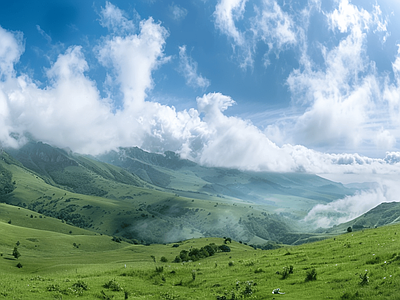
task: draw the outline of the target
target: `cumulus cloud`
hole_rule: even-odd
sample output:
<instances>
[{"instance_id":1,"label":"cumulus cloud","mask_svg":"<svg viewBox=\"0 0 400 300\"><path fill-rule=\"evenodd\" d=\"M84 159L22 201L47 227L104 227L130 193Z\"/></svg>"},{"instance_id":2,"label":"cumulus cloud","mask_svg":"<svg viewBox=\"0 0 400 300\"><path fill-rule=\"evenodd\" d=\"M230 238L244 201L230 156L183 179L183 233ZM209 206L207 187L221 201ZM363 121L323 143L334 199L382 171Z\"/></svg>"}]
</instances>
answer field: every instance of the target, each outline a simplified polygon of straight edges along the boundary
<instances>
[{"instance_id":1,"label":"cumulus cloud","mask_svg":"<svg viewBox=\"0 0 400 300\"><path fill-rule=\"evenodd\" d=\"M124 97L124 108L133 110L143 103L146 97L146 91L152 88L153 84L152 79L152 72L168 59L164 53L165 40L168 35L167 30L151 18L140 21L140 32L137 34L131 34L123 37L119 36L115 36L104 39L103 43L96 48L99 61L106 67L112 70L112 76L117 84L119 84Z\"/></svg>"},{"instance_id":2,"label":"cumulus cloud","mask_svg":"<svg viewBox=\"0 0 400 300\"><path fill-rule=\"evenodd\" d=\"M186 80L186 84L195 88L206 89L210 85L210 81L206 78L201 75L202 74L197 74L197 70L198 64L192 58L187 55L186 50L186 45L179 47L179 57L180 61L179 66L179 72L184 76Z\"/></svg>"},{"instance_id":3,"label":"cumulus cloud","mask_svg":"<svg viewBox=\"0 0 400 300\"><path fill-rule=\"evenodd\" d=\"M389 146L394 144L394 140L388 131L380 131L383 125L376 116L378 107L383 108L380 102L381 96L381 79L377 74L374 62L369 59L366 53L367 32L372 28L382 28L377 10L370 13L351 4L345 0L339 2L339 8L330 13L326 13L329 28L334 31L338 30L346 36L340 40L337 46L329 50L321 45L321 52L325 64L318 68L310 56L304 52L301 68L294 70L287 80L290 90L296 102L309 106L306 110L295 122L294 126L289 129L289 135L297 137L294 142L302 141L306 145L314 147L334 146L352 150L361 145L372 144Z\"/></svg>"}]
</instances>

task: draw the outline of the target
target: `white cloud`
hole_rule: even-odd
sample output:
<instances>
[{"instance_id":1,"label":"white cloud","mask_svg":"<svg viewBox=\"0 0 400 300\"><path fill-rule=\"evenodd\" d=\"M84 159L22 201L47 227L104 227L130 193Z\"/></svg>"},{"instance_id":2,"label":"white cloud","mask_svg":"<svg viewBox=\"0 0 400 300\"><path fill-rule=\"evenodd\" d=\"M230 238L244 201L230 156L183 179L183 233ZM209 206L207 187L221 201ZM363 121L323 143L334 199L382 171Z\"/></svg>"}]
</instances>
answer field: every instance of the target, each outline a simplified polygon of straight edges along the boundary
<instances>
[{"instance_id":1,"label":"white cloud","mask_svg":"<svg viewBox=\"0 0 400 300\"><path fill-rule=\"evenodd\" d=\"M243 35L237 28L235 24L235 21L242 19L245 11L245 7L247 0L220 0L216 7L214 14L216 22L215 25L220 31L228 36L233 39L235 44L239 45L243 45L245 41Z\"/></svg>"},{"instance_id":2,"label":"white cloud","mask_svg":"<svg viewBox=\"0 0 400 300\"><path fill-rule=\"evenodd\" d=\"M171 10L172 17L174 20L179 21L183 20L186 16L188 12L187 13L187 9L184 8L174 4L173 4L169 6L170 12Z\"/></svg>"},{"instance_id":3,"label":"white cloud","mask_svg":"<svg viewBox=\"0 0 400 300\"><path fill-rule=\"evenodd\" d=\"M104 27L108 28L108 30L112 32L120 35L127 34L131 34L135 32L135 25L133 21L128 19L125 12L121 10L115 6L111 3L107 1L105 8L102 8L100 14L101 19L100 20L100 24Z\"/></svg>"},{"instance_id":4,"label":"white cloud","mask_svg":"<svg viewBox=\"0 0 400 300\"><path fill-rule=\"evenodd\" d=\"M109 73L109 81L118 86L123 94L124 106L118 110L114 111L112 94L106 99L102 99L94 81L86 75L90 67L80 46L72 46L59 56L46 73L50 82L43 86L24 74L17 76L14 67L23 51L22 36L0 28L0 35L5 42L0 45L0 66L2 74L0 81L0 142L7 146L17 146L18 141L9 136L13 133L24 134L29 133L38 139L60 147L70 147L73 151L95 154L122 146L138 146L150 151L175 151L202 164L251 170L292 172L297 171L326 174L336 173L375 174L399 174L400 153L391 152L383 159L373 159L356 154L331 154L309 149L305 146L286 144L280 147L274 143L258 128L249 121L225 113L235 103L233 99L220 93L209 93L197 98L197 108L179 111L172 107L148 101L147 93L153 86L153 72L167 60L164 50L168 32L159 24L150 18L140 22L137 33L108 36L104 38L96 48L96 54ZM298 119L291 115L285 120L287 125L274 134L284 141L282 133L290 125L298 136L304 135L310 143L325 143L331 138L336 144L343 140L350 144L356 135L365 140L367 133L380 145L388 147L395 142L396 133L379 124L377 132L364 126L369 120L369 113L373 110L378 82L373 73L374 69L362 55L364 39L361 32L352 27L349 34L333 50L325 52L326 70L315 70L304 66L292 74L289 81L292 91L302 96L300 102L311 107ZM398 113L398 82L391 84L386 85L385 101L394 109L393 121ZM198 78L195 62L187 56L185 47L181 47L181 55L194 79ZM393 63L394 72L400 71L400 58Z\"/></svg>"},{"instance_id":5,"label":"white cloud","mask_svg":"<svg viewBox=\"0 0 400 300\"><path fill-rule=\"evenodd\" d=\"M379 109L385 109L381 104L381 80L377 75L375 65L366 54L366 34L371 27L379 26L378 17L343 0L333 12L326 14L329 26L333 30L337 29L346 35L337 46L329 50L321 45L321 53L324 59L323 67L316 67L311 57L304 53L301 68L293 71L287 81L293 97L297 102L309 106L288 130L288 135L296 137L293 142L301 142L306 145L316 147L334 146L352 151L361 145L371 144L376 145L394 145L394 140L386 131L382 135L381 130L384 120L375 119Z\"/></svg>"},{"instance_id":6,"label":"white cloud","mask_svg":"<svg viewBox=\"0 0 400 300\"><path fill-rule=\"evenodd\" d=\"M263 0L263 8L255 7L256 15L253 20L252 29L256 40L261 40L267 44L275 44L279 51L285 44L295 44L297 41L294 22L289 14L285 13L277 3L276 1L268 0Z\"/></svg>"},{"instance_id":7,"label":"white cloud","mask_svg":"<svg viewBox=\"0 0 400 300\"><path fill-rule=\"evenodd\" d=\"M187 55L186 50L186 45L179 47L179 60L180 58L179 69L180 73L182 73L186 80L186 84L193 87L198 88L206 89L210 84L210 81L206 78L201 75L202 74L197 74L197 62L195 62L192 58Z\"/></svg>"},{"instance_id":8,"label":"white cloud","mask_svg":"<svg viewBox=\"0 0 400 300\"><path fill-rule=\"evenodd\" d=\"M253 67L258 45L261 41L268 46L268 50L264 57L264 66L268 68L269 62L269 53L274 52L278 53L297 43L297 35L294 22L290 15L282 10L282 9L275 0L262 0L260 6L254 5L254 9L253 16L244 20L242 24L238 24L244 17L245 12L248 13L245 9L247 0L220 0L216 7L214 14L215 18L215 25L219 30L233 41L232 44L235 53L238 57L242 68Z\"/></svg>"},{"instance_id":9,"label":"white cloud","mask_svg":"<svg viewBox=\"0 0 400 300\"><path fill-rule=\"evenodd\" d=\"M123 37L119 36L109 37L104 39L103 43L96 48L99 60L106 67L111 68L113 76L119 85L124 96L124 107L128 110L134 110L143 103L146 97L146 91L151 89L153 85L152 78L152 72L168 59L164 54L165 39L168 35L166 29L159 24L154 22L152 18L140 22L140 30L139 34L133 34Z\"/></svg>"},{"instance_id":10,"label":"white cloud","mask_svg":"<svg viewBox=\"0 0 400 300\"><path fill-rule=\"evenodd\" d=\"M48 43L51 43L52 42L52 38L38 25L36 25L36 27L39 33L46 39Z\"/></svg>"},{"instance_id":11,"label":"white cloud","mask_svg":"<svg viewBox=\"0 0 400 300\"><path fill-rule=\"evenodd\" d=\"M11 76L15 75L14 68L14 64L18 61L24 50L23 37L22 33L18 32L12 33L0 27L0 41L1 39L0 48L0 80Z\"/></svg>"},{"instance_id":12,"label":"white cloud","mask_svg":"<svg viewBox=\"0 0 400 300\"><path fill-rule=\"evenodd\" d=\"M217 93L211 93L197 99L199 113L205 113L203 120L207 126L206 135L203 136L204 140L204 145L200 152L199 162L207 165L229 167L250 170L266 170L281 171L290 170L294 168L291 157L273 143L256 127L249 122L235 117L227 117L222 112L235 103L230 97Z\"/></svg>"},{"instance_id":13,"label":"white cloud","mask_svg":"<svg viewBox=\"0 0 400 300\"><path fill-rule=\"evenodd\" d=\"M399 202L400 200L399 195L400 189L398 185L398 174L391 178L386 178L379 176L375 176L374 180L378 181L379 185L376 189L361 192L353 196L349 196L326 204L319 204L312 208L303 221L316 227L328 228L351 220L365 213L383 202Z\"/></svg>"}]
</instances>

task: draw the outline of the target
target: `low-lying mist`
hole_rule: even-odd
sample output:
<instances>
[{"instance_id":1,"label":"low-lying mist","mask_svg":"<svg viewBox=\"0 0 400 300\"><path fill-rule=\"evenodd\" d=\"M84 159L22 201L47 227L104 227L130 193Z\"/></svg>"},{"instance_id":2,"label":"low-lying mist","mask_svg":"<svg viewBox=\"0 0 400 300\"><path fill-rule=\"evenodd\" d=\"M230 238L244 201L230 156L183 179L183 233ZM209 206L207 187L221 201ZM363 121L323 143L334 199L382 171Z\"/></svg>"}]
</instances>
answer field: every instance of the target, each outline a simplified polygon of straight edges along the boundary
<instances>
[{"instance_id":1,"label":"low-lying mist","mask_svg":"<svg viewBox=\"0 0 400 300\"><path fill-rule=\"evenodd\" d=\"M399 176L384 177L384 176L376 176L372 177L376 180L376 188L360 191L356 195L347 197L325 204L319 204L313 207L303 220L304 223L312 224L317 227L328 228L339 224L344 223L356 218L382 203L387 202L400 202L400 195Z\"/></svg>"}]
</instances>

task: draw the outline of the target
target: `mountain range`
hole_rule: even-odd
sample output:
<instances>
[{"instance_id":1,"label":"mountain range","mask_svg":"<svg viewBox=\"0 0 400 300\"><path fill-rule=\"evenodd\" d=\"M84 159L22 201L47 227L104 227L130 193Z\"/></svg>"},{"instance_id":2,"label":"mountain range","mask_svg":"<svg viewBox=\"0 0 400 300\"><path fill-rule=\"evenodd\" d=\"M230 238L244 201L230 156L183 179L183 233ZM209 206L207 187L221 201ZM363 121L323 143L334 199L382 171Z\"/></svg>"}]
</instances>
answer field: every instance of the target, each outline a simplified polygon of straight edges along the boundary
<instances>
[{"instance_id":1,"label":"mountain range","mask_svg":"<svg viewBox=\"0 0 400 300\"><path fill-rule=\"evenodd\" d=\"M319 176L305 173L287 173L253 172L202 166L191 161L182 159L172 151L161 154L149 153L138 148L122 148L95 157L73 153L65 149L60 149L44 143L31 141L19 149L0 149L0 202L28 209L46 217L52 217L71 225L133 243L164 243L199 237L228 237L255 245L276 243L297 244L325 238L351 226L358 229L398 222L400 208L397 203L382 204L359 218L327 230L318 230L301 221L312 207L356 194L359 188L330 181Z\"/></svg>"}]
</instances>

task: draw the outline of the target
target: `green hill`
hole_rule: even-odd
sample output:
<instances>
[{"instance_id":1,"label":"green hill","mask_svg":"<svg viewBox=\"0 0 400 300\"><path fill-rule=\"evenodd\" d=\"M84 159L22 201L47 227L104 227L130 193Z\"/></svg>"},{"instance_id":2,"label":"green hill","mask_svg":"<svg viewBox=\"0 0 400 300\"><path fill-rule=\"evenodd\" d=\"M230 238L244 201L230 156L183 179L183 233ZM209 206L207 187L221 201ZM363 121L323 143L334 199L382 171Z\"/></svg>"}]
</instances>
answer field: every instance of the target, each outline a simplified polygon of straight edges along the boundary
<instances>
[{"instance_id":1,"label":"green hill","mask_svg":"<svg viewBox=\"0 0 400 300\"><path fill-rule=\"evenodd\" d=\"M242 201L223 201L219 198L210 196L204 199L182 197L170 190L163 190L148 183L143 182L119 167L99 162L91 158L75 155L38 143L38 149L30 145L23 149L23 153L13 153L14 158L5 152L1 154L0 166L5 174L4 187L10 186L7 192L0 196L0 202L10 204L61 220L68 224L100 233L121 237L134 243L160 243L183 240L188 238L208 236L229 236L245 242L261 244L271 240L283 242L298 240L297 234L284 217L268 213L263 206L258 207ZM62 180L55 176L58 172L64 176ZM92 191L104 191L98 195ZM83 188L86 193L77 193ZM66 178L72 178L69 182Z\"/></svg>"},{"instance_id":2,"label":"green hill","mask_svg":"<svg viewBox=\"0 0 400 300\"><path fill-rule=\"evenodd\" d=\"M2 151L0 163L0 202L28 209L42 215L56 218L68 224L102 234L112 235L133 243L164 243L200 237L218 237L229 236L239 241L260 245L271 242L290 244L298 244L328 237L330 233L345 232L347 227L339 227L325 233L316 233L299 222L315 205L335 200L353 194L356 190L311 174L295 173L280 174L276 173L247 172L220 168L208 168L180 158L172 152L167 152L163 155L148 153L137 148L123 148L95 158L77 154L38 142L30 142L20 149Z\"/></svg>"},{"instance_id":3,"label":"green hill","mask_svg":"<svg viewBox=\"0 0 400 300\"><path fill-rule=\"evenodd\" d=\"M63 233L5 223L1 214L0 221L0 299L91 299L283 299L398 299L400 280L400 259L398 233L400 225L395 225L349 233L314 243L285 247L273 250L256 250L243 244L218 238L206 238L194 239L172 244L144 246L112 241L111 236L97 235L83 231L76 234ZM25 209L2 205L1 209L12 215L15 220L24 219ZM209 245L221 249L229 249L229 253L219 251L208 257L199 254ZM41 222L57 222L61 227L69 225L45 217L31 220ZM192 254L190 261L174 262L176 256ZM15 246L20 255L17 260L12 254ZM272 294L279 288L284 295Z\"/></svg>"}]
</instances>

